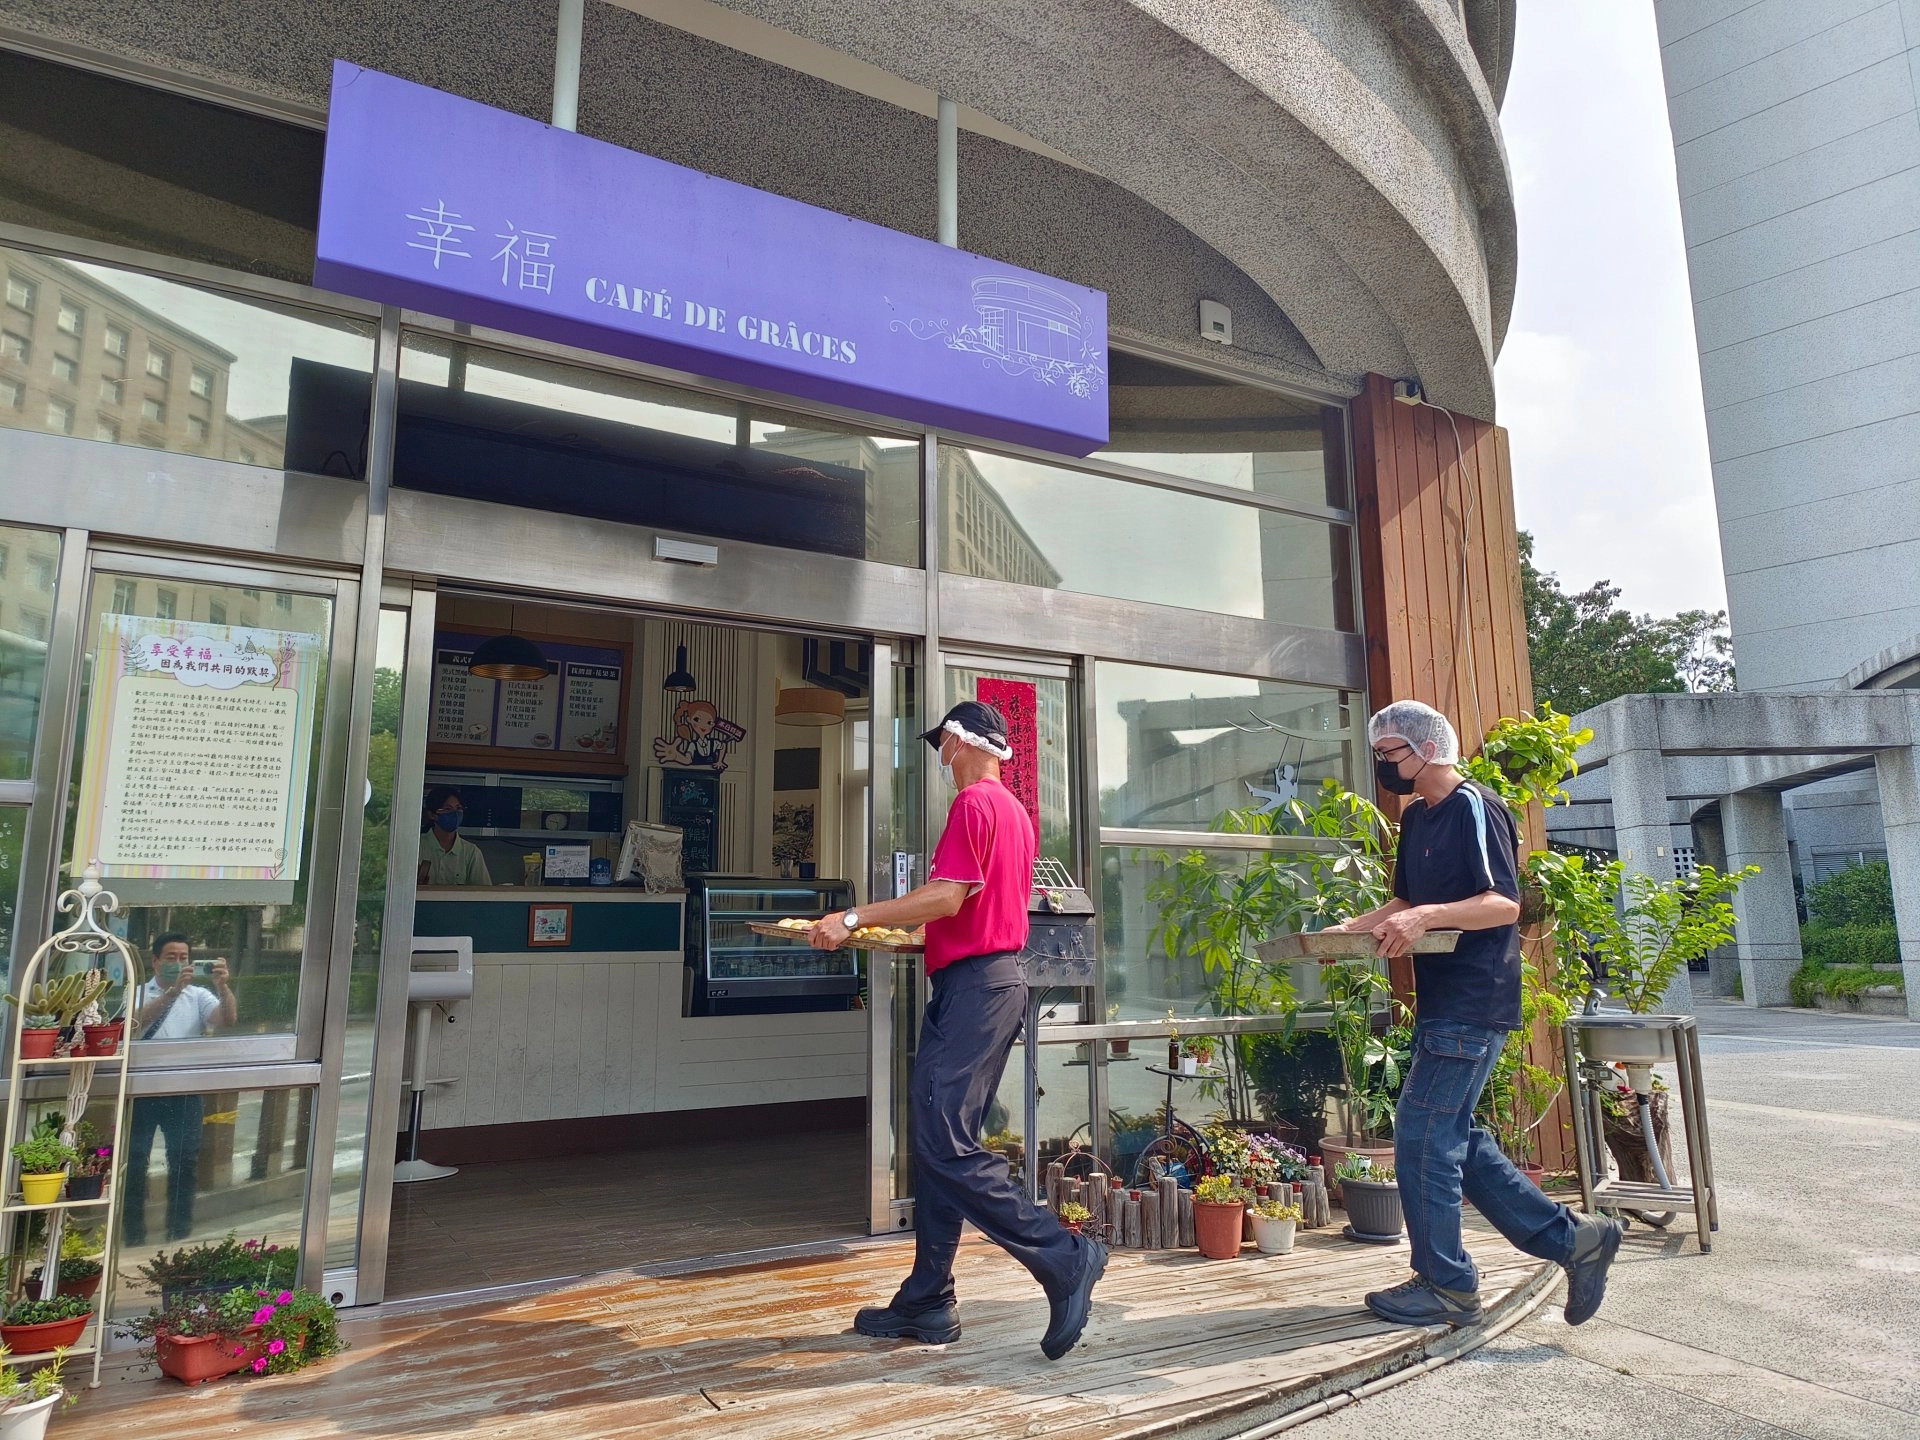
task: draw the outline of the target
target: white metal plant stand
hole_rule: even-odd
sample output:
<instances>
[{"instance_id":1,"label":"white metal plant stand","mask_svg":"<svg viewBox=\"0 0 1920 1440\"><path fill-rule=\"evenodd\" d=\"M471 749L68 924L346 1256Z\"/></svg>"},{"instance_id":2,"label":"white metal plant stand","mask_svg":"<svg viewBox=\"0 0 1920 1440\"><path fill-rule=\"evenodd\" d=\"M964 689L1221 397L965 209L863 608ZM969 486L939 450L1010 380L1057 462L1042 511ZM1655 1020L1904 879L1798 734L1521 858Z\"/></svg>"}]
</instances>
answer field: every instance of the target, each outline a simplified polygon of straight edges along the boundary
<instances>
[{"instance_id":1,"label":"white metal plant stand","mask_svg":"<svg viewBox=\"0 0 1920 1440\"><path fill-rule=\"evenodd\" d=\"M25 1239L32 1214L46 1215L47 1232L39 1299L52 1299L58 1291L62 1242L69 1215L98 1211L104 1215L102 1274L93 1314L78 1343L67 1348L67 1358L93 1356L91 1386L98 1387L109 1307L114 1293L118 1205L130 1059L140 977L132 948L100 923L118 909L118 898L101 887L98 866L87 866L79 887L59 895L57 912L74 917L67 926L38 947L20 971L8 1027L10 1066L3 1143L5 1186L0 1192L0 1242L6 1255L9 1298L23 1271ZM113 1101L112 1161L101 1198L40 1205L24 1204L12 1148L32 1129L25 1119L32 1089L37 1095L57 1090L60 1078L66 1081L63 1138L69 1145L97 1087ZM89 959L86 969L99 969L108 957L118 958L124 979L118 1017L125 1027L114 1056L60 1055L45 1059L21 1059L21 1033L26 1015L25 999L35 982L57 969L65 971L76 956ZM51 1352L9 1355L8 1364L28 1365L53 1358ZM86 1049L76 1021L73 1049Z\"/></svg>"}]
</instances>

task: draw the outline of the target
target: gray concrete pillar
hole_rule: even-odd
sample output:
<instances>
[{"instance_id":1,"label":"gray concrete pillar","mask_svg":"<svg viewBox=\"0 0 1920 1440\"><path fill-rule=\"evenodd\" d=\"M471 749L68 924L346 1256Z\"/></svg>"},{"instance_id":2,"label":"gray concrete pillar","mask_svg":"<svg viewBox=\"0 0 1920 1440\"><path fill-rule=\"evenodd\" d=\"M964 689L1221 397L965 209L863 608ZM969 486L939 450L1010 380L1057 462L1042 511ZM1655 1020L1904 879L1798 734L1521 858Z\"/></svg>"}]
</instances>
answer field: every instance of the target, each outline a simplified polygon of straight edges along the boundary
<instances>
[{"instance_id":1,"label":"gray concrete pillar","mask_svg":"<svg viewBox=\"0 0 1920 1440\"><path fill-rule=\"evenodd\" d=\"M1920 1021L1920 753L1911 747L1878 752L1876 767L1909 1017ZM1920 724L1920 702L1913 709L1916 724Z\"/></svg>"},{"instance_id":2,"label":"gray concrete pillar","mask_svg":"<svg viewBox=\"0 0 1920 1440\"><path fill-rule=\"evenodd\" d=\"M1623 749L1608 761L1617 852L1626 871L1643 874L1663 883L1675 879L1671 829L1671 808L1667 791L1664 759L1657 748ZM1694 1005L1690 975L1683 969L1671 984L1661 1006L1664 1013L1691 1013Z\"/></svg>"},{"instance_id":3,"label":"gray concrete pillar","mask_svg":"<svg viewBox=\"0 0 1920 1440\"><path fill-rule=\"evenodd\" d=\"M1793 876L1782 794L1770 791L1746 791L1722 797L1721 814L1728 870L1736 870L1755 864L1761 872L1742 885L1732 900L1737 922L1735 945L1746 1005L1783 1005L1791 1002L1790 980L1802 961Z\"/></svg>"},{"instance_id":4,"label":"gray concrete pillar","mask_svg":"<svg viewBox=\"0 0 1920 1440\"><path fill-rule=\"evenodd\" d=\"M1697 863L1723 873L1728 869L1723 821L1717 803L1692 816L1692 826ZM1730 944L1715 948L1708 956L1709 992L1716 997L1731 999L1735 994L1735 982L1740 975L1737 946Z\"/></svg>"}]
</instances>

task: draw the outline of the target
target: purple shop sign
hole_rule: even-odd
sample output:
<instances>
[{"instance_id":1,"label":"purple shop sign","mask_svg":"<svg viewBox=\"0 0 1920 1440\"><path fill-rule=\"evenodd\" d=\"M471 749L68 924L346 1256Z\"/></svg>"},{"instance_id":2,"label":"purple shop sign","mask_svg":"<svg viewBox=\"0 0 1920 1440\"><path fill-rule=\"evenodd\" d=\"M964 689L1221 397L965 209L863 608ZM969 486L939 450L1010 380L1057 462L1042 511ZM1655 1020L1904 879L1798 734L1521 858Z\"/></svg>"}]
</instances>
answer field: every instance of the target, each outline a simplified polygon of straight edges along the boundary
<instances>
[{"instance_id":1,"label":"purple shop sign","mask_svg":"<svg viewBox=\"0 0 1920 1440\"><path fill-rule=\"evenodd\" d=\"M1079 456L1108 441L1105 293L817 208L337 60L327 134L315 284L347 294L890 417Z\"/></svg>"}]
</instances>

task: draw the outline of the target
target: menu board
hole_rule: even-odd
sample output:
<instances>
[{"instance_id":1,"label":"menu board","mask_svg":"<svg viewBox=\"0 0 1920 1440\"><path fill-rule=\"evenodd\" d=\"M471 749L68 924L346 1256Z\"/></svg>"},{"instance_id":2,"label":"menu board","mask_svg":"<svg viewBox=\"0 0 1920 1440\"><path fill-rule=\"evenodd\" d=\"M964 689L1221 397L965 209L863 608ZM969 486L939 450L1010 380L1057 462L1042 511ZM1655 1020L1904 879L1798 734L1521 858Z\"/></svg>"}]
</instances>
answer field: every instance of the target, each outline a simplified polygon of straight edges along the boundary
<instances>
[{"instance_id":1,"label":"menu board","mask_svg":"<svg viewBox=\"0 0 1920 1440\"><path fill-rule=\"evenodd\" d=\"M621 712L625 686L626 651L620 649L541 640L535 642L549 663L549 675L538 681L490 681L470 674L471 657L487 636L440 632L436 634L429 743L534 752L588 759L617 759L621 749Z\"/></svg>"},{"instance_id":2,"label":"menu board","mask_svg":"<svg viewBox=\"0 0 1920 1440\"><path fill-rule=\"evenodd\" d=\"M318 635L107 613L101 620L74 842L74 870L97 859L108 877L292 883L300 874L309 757L324 643Z\"/></svg>"}]
</instances>

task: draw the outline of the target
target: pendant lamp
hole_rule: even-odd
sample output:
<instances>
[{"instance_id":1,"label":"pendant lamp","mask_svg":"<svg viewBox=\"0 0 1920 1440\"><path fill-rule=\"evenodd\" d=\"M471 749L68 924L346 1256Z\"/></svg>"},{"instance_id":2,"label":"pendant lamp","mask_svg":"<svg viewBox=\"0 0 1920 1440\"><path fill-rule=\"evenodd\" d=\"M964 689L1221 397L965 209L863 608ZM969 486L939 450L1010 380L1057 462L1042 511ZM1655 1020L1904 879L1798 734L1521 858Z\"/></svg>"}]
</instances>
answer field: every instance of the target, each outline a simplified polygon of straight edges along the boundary
<instances>
[{"instance_id":1,"label":"pendant lamp","mask_svg":"<svg viewBox=\"0 0 1920 1440\"><path fill-rule=\"evenodd\" d=\"M841 724L845 716L845 696L836 691L818 687L797 687L780 689L776 696L775 719L777 725L818 728Z\"/></svg>"},{"instance_id":2,"label":"pendant lamp","mask_svg":"<svg viewBox=\"0 0 1920 1440\"><path fill-rule=\"evenodd\" d=\"M469 663L469 673L480 678L499 681L541 681L551 673L548 662L536 644L529 639L514 634L514 613L511 609L508 633L485 640L474 652Z\"/></svg>"},{"instance_id":3,"label":"pendant lamp","mask_svg":"<svg viewBox=\"0 0 1920 1440\"><path fill-rule=\"evenodd\" d=\"M663 690L670 693L693 693L697 688L697 682L688 669L689 660L688 649L684 643L677 646L674 669L668 674L663 682Z\"/></svg>"}]
</instances>

